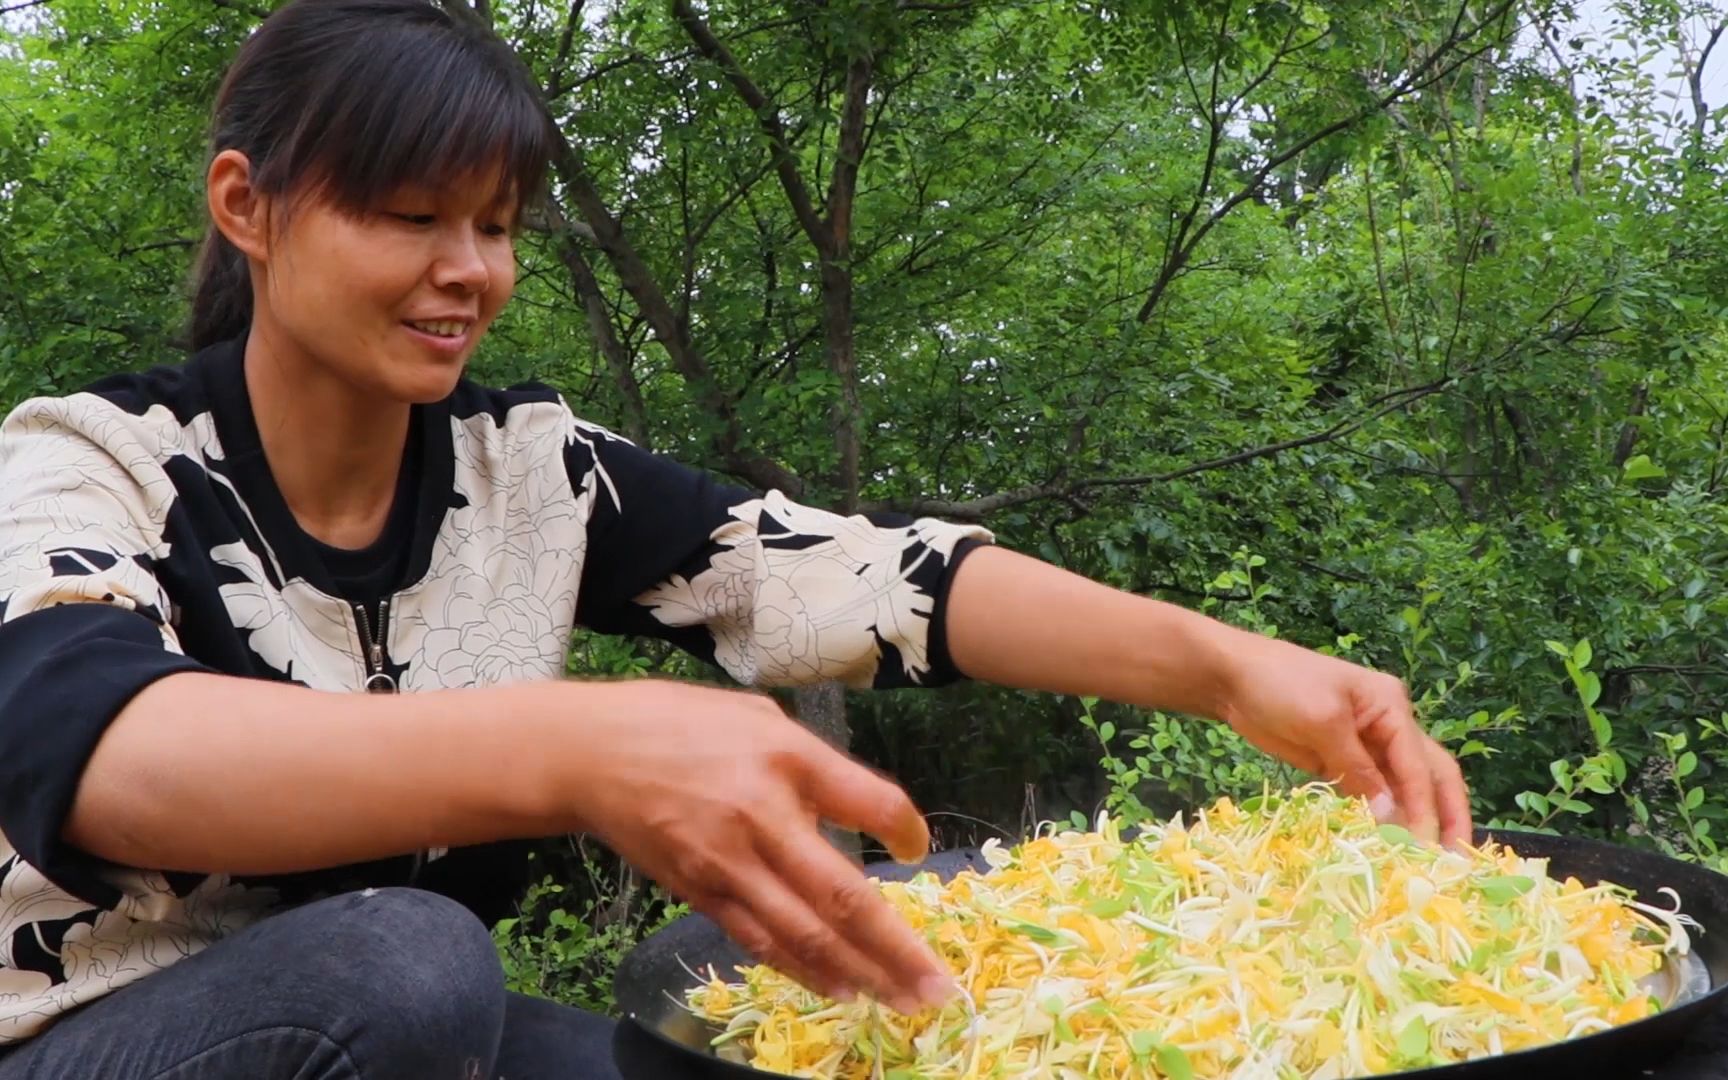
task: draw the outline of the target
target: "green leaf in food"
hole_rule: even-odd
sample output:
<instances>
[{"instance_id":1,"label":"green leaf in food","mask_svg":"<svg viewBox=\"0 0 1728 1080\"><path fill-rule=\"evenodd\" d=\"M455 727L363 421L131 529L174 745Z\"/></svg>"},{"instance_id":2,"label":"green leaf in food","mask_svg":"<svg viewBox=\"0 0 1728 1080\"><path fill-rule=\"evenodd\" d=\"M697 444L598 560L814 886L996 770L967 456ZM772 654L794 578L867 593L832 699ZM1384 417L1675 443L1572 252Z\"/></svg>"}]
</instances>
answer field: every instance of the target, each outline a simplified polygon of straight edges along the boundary
<instances>
[{"instance_id":1,"label":"green leaf in food","mask_svg":"<svg viewBox=\"0 0 1728 1080\"><path fill-rule=\"evenodd\" d=\"M1086 910L1094 916L1105 919L1114 919L1129 911L1131 905L1127 899L1118 897L1116 898L1104 898L1098 899L1087 905Z\"/></svg>"},{"instance_id":2,"label":"green leaf in food","mask_svg":"<svg viewBox=\"0 0 1728 1080\"><path fill-rule=\"evenodd\" d=\"M1418 1014L1397 1036L1397 1049L1400 1055L1406 1058L1424 1057L1428 1053L1430 1041L1428 1023Z\"/></svg>"},{"instance_id":3,"label":"green leaf in food","mask_svg":"<svg viewBox=\"0 0 1728 1080\"><path fill-rule=\"evenodd\" d=\"M1406 829L1395 824L1385 824L1378 827L1378 833L1387 843L1395 845L1415 845L1417 841L1412 833Z\"/></svg>"},{"instance_id":4,"label":"green leaf in food","mask_svg":"<svg viewBox=\"0 0 1728 1080\"><path fill-rule=\"evenodd\" d=\"M1053 930L1034 924L1022 922L1007 924L1006 929L1030 938L1042 944L1055 944L1061 940L1059 935Z\"/></svg>"},{"instance_id":5,"label":"green leaf in food","mask_svg":"<svg viewBox=\"0 0 1728 1080\"><path fill-rule=\"evenodd\" d=\"M1179 1047L1170 1043L1165 1043L1157 1049L1155 1058L1159 1071L1172 1080L1194 1080L1193 1068L1185 1052Z\"/></svg>"},{"instance_id":6,"label":"green leaf in food","mask_svg":"<svg viewBox=\"0 0 1728 1080\"><path fill-rule=\"evenodd\" d=\"M1492 904L1499 905L1507 904L1528 892L1536 886L1534 880L1526 876L1518 875L1501 875L1480 880L1476 883L1483 896Z\"/></svg>"}]
</instances>

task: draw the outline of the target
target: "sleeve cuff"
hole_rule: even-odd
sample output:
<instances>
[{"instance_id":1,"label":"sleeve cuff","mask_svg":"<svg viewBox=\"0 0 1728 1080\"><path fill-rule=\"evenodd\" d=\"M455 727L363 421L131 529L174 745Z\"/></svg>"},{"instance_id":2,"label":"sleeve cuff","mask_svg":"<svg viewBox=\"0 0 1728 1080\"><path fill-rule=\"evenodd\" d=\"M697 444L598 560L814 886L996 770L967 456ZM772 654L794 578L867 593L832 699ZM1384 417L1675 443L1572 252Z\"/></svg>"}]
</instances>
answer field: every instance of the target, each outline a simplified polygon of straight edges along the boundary
<instances>
[{"instance_id":1,"label":"sleeve cuff","mask_svg":"<svg viewBox=\"0 0 1728 1080\"><path fill-rule=\"evenodd\" d=\"M947 636L947 616L951 587L959 567L966 557L976 550L989 545L989 541L967 536L957 542L946 566L936 598L929 629L928 655L931 665L930 679L927 685L935 687L970 678L956 666L949 650Z\"/></svg>"},{"instance_id":2,"label":"sleeve cuff","mask_svg":"<svg viewBox=\"0 0 1728 1080\"><path fill-rule=\"evenodd\" d=\"M208 669L193 659L164 649L158 627L140 614L103 604L66 604L30 613L0 625L0 830L19 855L60 888L91 903L110 908L120 901L120 893L99 874L108 865L62 840L61 835L89 758L114 717L144 688L169 674Z\"/></svg>"}]
</instances>

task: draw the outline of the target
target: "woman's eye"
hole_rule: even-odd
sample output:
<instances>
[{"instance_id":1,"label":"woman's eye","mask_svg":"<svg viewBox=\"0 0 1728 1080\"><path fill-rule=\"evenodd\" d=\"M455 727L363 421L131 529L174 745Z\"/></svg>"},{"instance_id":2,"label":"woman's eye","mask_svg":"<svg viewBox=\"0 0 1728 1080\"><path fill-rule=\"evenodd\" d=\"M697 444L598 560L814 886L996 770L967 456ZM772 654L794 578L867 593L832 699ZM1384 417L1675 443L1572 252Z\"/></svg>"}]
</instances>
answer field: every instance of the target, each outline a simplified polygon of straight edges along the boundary
<instances>
[{"instance_id":1,"label":"woman's eye","mask_svg":"<svg viewBox=\"0 0 1728 1080\"><path fill-rule=\"evenodd\" d=\"M482 226L481 232L488 237L500 237L507 236L510 230L507 226L499 224L488 224Z\"/></svg>"},{"instance_id":2,"label":"woman's eye","mask_svg":"<svg viewBox=\"0 0 1728 1080\"><path fill-rule=\"evenodd\" d=\"M432 225L436 219L430 214L420 214L392 213L391 216L410 224L419 226Z\"/></svg>"}]
</instances>

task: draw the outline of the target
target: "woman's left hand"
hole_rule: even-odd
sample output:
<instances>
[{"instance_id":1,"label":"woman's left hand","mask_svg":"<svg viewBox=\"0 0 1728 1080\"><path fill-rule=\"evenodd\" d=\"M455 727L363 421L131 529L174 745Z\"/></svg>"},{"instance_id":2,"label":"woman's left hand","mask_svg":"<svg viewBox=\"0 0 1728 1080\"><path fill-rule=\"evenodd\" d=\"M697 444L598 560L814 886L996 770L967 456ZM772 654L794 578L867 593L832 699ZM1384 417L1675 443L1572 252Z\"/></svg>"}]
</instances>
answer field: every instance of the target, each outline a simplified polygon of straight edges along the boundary
<instances>
[{"instance_id":1,"label":"woman's left hand","mask_svg":"<svg viewBox=\"0 0 1728 1080\"><path fill-rule=\"evenodd\" d=\"M1335 781L1345 794L1368 796L1380 820L1397 822L1425 841L1470 842L1471 824L1468 794L1457 760L1417 724L1405 686L1400 679L1288 643L1245 632L1231 644L1232 674L1219 716L1254 745L1325 780Z\"/></svg>"},{"instance_id":2,"label":"woman's left hand","mask_svg":"<svg viewBox=\"0 0 1728 1080\"><path fill-rule=\"evenodd\" d=\"M984 548L966 557L950 589L947 613L947 643L956 666L972 677L1009 686L1081 695L1224 720L1256 746L1356 795L1367 796L1383 821L1397 821L1425 840L1467 841L1472 837L1468 796L1457 761L1418 726L1402 681L1336 658L1224 624L1197 612L1120 591L1006 549Z\"/></svg>"}]
</instances>

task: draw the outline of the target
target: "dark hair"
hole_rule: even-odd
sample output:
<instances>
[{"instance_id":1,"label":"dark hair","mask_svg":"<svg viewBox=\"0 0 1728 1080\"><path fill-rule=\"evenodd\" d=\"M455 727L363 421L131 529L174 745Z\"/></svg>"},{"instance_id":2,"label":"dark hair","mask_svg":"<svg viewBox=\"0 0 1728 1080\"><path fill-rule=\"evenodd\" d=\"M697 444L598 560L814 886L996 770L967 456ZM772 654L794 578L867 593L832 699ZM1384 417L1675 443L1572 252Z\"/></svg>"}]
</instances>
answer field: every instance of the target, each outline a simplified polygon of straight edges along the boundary
<instances>
[{"instance_id":1,"label":"dark hair","mask_svg":"<svg viewBox=\"0 0 1728 1080\"><path fill-rule=\"evenodd\" d=\"M540 196L553 134L538 89L511 49L476 20L452 15L428 0L294 0L271 14L241 47L220 88L212 120L211 157L232 148L248 155L253 187L266 194L318 194L345 210L362 213L405 185L441 186L453 180L499 169L500 195L515 195L519 211ZM247 330L252 316L251 289L245 257L213 225L207 233L196 272L191 331L194 349L233 337Z\"/></svg>"}]
</instances>

